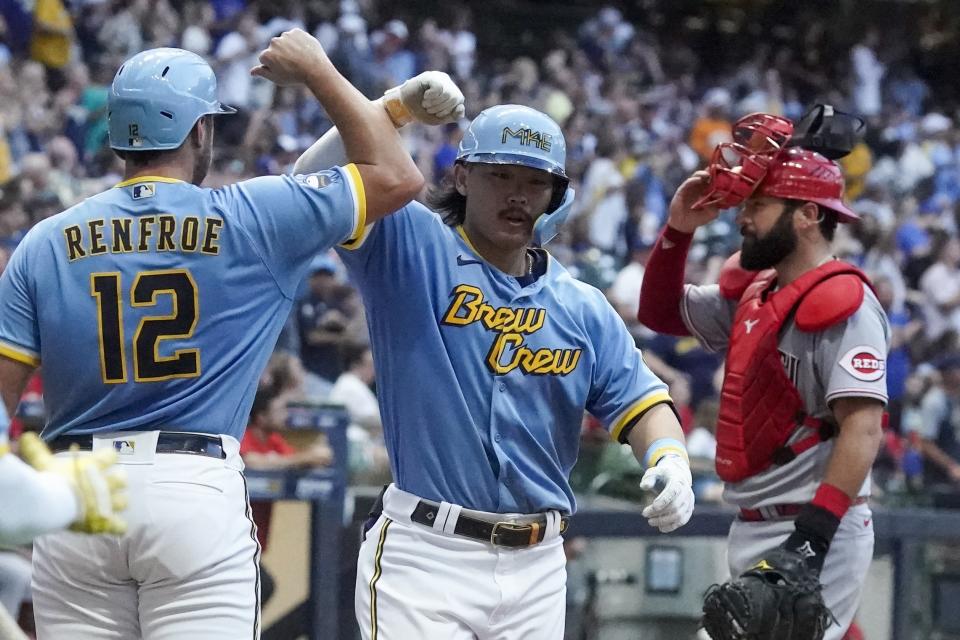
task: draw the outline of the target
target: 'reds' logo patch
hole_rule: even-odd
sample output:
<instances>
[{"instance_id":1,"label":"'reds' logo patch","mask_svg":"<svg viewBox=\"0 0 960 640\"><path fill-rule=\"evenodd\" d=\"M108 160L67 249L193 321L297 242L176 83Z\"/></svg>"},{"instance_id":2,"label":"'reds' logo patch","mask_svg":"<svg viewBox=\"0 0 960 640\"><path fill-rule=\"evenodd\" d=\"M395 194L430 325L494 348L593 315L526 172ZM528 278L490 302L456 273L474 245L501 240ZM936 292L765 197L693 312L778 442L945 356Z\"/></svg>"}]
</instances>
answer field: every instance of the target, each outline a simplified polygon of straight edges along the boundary
<instances>
[{"instance_id":1,"label":"'reds' logo patch","mask_svg":"<svg viewBox=\"0 0 960 640\"><path fill-rule=\"evenodd\" d=\"M885 358L870 346L857 346L845 353L840 360L840 366L855 378L865 381L875 381L884 377L886 366Z\"/></svg>"}]
</instances>

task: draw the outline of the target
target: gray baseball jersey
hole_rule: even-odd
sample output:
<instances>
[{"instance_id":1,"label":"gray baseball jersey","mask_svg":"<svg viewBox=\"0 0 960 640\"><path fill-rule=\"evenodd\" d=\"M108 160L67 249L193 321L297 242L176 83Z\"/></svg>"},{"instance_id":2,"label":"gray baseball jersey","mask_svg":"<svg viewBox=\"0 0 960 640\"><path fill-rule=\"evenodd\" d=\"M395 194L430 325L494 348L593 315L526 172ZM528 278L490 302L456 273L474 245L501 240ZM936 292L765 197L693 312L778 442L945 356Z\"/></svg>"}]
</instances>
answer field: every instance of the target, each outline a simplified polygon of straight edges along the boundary
<instances>
[{"instance_id":1,"label":"gray baseball jersey","mask_svg":"<svg viewBox=\"0 0 960 640\"><path fill-rule=\"evenodd\" d=\"M890 329L885 313L872 291L865 285L865 296L860 308L846 320L818 333L801 332L789 318L781 329L779 350L787 373L799 392L808 413L817 418L832 418L829 402L842 397L868 397L887 402L885 364L890 342ZM811 500L823 477L835 440L831 439L802 453L786 465L773 467L740 482L727 484L724 494L725 501L746 508L756 508L775 504L807 502ZM727 348L737 302L722 297L718 285L702 286L686 285L681 303L681 315L689 331L708 350L721 352ZM788 442L793 442L810 434L809 428L798 427ZM860 491L861 496L870 493L869 476Z\"/></svg>"}]
</instances>

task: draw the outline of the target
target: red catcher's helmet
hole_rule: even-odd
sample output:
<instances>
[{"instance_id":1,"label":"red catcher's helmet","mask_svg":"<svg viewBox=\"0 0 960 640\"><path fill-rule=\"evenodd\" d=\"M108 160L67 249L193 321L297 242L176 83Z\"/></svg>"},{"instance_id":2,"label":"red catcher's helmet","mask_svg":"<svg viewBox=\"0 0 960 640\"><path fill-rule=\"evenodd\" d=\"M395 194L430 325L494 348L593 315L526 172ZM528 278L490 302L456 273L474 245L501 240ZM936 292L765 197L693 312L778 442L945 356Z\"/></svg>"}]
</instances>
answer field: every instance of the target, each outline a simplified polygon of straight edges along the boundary
<instances>
[{"instance_id":1,"label":"red catcher's helmet","mask_svg":"<svg viewBox=\"0 0 960 640\"><path fill-rule=\"evenodd\" d=\"M836 212L840 222L851 222L861 218L843 203L844 178L838 165L818 153L797 147L785 149L769 166L765 176L753 195L810 201Z\"/></svg>"},{"instance_id":2,"label":"red catcher's helmet","mask_svg":"<svg viewBox=\"0 0 960 640\"><path fill-rule=\"evenodd\" d=\"M765 175L770 164L784 148L793 133L793 123L788 119L769 114L753 113L739 119L732 127L733 142L722 143L715 148L708 168L710 179L708 190L693 206L697 208L704 206L716 206L726 208L738 205L751 195Z\"/></svg>"}]
</instances>

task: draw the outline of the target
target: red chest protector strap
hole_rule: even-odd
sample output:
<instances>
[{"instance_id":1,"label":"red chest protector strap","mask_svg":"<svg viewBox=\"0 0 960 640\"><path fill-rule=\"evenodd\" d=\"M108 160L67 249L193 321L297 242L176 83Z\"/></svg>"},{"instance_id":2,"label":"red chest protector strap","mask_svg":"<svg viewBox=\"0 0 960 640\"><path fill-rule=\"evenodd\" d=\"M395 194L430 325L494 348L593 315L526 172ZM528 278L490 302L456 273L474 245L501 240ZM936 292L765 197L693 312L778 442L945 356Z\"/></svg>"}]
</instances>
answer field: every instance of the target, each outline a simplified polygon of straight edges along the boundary
<instances>
[{"instance_id":1,"label":"red chest protector strap","mask_svg":"<svg viewBox=\"0 0 960 640\"><path fill-rule=\"evenodd\" d=\"M786 372L779 350L779 337L783 324L792 317L799 330L807 332L819 332L845 320L859 308L863 298L863 284L869 280L858 269L838 261L831 261L808 272L782 289L773 292L776 276L773 270L751 274L728 262L721 276L721 292L726 297L740 296L730 336L717 432L717 471L723 480L736 482L756 474L773 464L784 464L820 442L836 435L838 429L833 424L807 415L803 400ZM813 429L813 433L791 444L785 444L800 424Z\"/></svg>"}]
</instances>

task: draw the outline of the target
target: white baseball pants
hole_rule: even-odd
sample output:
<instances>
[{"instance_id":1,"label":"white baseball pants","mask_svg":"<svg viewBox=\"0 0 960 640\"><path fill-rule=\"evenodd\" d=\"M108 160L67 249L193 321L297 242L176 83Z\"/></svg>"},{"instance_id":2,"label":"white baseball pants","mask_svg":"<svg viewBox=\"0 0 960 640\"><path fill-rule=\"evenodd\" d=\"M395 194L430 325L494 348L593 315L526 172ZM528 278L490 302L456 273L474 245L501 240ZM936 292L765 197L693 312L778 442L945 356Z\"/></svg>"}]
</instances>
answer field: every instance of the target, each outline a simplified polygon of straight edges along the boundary
<instances>
[{"instance_id":1,"label":"white baseball pants","mask_svg":"<svg viewBox=\"0 0 960 640\"><path fill-rule=\"evenodd\" d=\"M420 499L391 485L384 497L384 512L368 533L360 551L355 599L356 614L364 640L555 640L563 637L566 601L566 561L558 526L547 534L543 542L532 547L506 548L452 534L456 518L445 519L447 527L430 528L411 522L410 515Z\"/></svg>"},{"instance_id":2,"label":"white baseball pants","mask_svg":"<svg viewBox=\"0 0 960 640\"><path fill-rule=\"evenodd\" d=\"M68 532L45 535L34 543L33 599L38 640L254 640L259 639L259 549L249 507L237 440L222 435L225 459L188 454L155 453L156 431L121 435L126 447L120 461L127 474L129 507L124 514L129 526L125 536L84 535ZM93 447L112 446L111 438L95 438Z\"/></svg>"}]
</instances>

